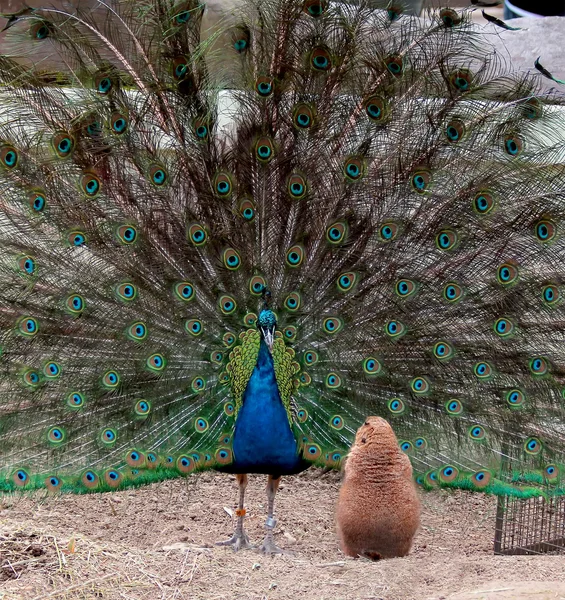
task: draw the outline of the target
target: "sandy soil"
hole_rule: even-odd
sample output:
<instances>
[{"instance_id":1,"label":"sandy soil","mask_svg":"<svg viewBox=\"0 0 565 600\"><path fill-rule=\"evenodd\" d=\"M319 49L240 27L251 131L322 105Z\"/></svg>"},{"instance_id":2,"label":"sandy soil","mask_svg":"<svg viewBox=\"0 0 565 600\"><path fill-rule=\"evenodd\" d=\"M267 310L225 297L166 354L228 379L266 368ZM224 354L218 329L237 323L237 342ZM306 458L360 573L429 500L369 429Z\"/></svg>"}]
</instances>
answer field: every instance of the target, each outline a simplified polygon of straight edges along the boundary
<instances>
[{"instance_id":1,"label":"sandy soil","mask_svg":"<svg viewBox=\"0 0 565 600\"><path fill-rule=\"evenodd\" d=\"M233 525L228 512L236 506L237 490L233 476L208 473L139 490L87 496L4 498L0 507L0 600L64 599L191 600L275 600L280 599L343 600L508 600L512 599L565 600L565 560L563 556L520 557L496 557L492 554L495 502L491 497L458 493L423 494L422 526L410 557L374 563L347 558L339 551L334 530L333 513L339 482L338 476L313 470L284 480L277 501L277 542L288 554L268 558L251 550L234 554L230 548L215 547L213 542L230 537ZM252 476L247 494L247 529L253 542L260 542L264 533L266 477Z\"/></svg>"}]
</instances>

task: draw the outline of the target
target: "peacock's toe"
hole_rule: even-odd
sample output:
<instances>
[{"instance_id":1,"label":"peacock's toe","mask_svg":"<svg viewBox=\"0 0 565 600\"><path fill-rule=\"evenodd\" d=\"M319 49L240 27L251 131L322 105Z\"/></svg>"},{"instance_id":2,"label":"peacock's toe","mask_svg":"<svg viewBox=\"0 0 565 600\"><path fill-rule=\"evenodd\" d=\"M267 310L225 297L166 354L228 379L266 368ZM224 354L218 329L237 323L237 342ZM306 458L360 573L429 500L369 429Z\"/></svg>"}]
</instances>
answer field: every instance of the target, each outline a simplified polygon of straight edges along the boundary
<instances>
[{"instance_id":1,"label":"peacock's toe","mask_svg":"<svg viewBox=\"0 0 565 600\"><path fill-rule=\"evenodd\" d=\"M254 547L251 543L246 533L243 531L241 532L235 532L231 538L227 540L219 542L215 542L217 546L232 546L235 553L236 552L242 549L250 549Z\"/></svg>"}]
</instances>

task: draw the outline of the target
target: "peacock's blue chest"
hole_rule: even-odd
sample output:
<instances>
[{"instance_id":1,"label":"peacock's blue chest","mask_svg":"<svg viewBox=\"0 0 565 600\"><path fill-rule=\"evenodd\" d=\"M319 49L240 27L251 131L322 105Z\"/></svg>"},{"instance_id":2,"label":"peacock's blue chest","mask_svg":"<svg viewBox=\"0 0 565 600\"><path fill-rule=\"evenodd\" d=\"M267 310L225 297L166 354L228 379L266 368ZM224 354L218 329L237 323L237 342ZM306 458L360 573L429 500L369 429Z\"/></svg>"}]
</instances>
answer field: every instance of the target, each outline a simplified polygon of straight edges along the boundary
<instances>
[{"instance_id":1,"label":"peacock's blue chest","mask_svg":"<svg viewBox=\"0 0 565 600\"><path fill-rule=\"evenodd\" d=\"M264 341L262 339L257 362L244 394L242 406L238 414L235 427L233 444L234 462L225 470L236 473L254 472L281 475L300 472L309 466L298 454L298 446L289 424L286 410L282 403L276 382L273 359Z\"/></svg>"}]
</instances>

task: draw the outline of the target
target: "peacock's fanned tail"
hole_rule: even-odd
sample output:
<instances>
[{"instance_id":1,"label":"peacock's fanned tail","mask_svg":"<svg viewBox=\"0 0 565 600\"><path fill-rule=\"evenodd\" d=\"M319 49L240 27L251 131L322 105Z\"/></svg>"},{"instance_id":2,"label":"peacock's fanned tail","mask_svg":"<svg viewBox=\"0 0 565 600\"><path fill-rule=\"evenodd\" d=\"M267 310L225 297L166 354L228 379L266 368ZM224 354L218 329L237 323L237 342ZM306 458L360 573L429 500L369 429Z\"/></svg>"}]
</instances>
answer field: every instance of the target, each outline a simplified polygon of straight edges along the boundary
<instances>
[{"instance_id":1,"label":"peacock's fanned tail","mask_svg":"<svg viewBox=\"0 0 565 600\"><path fill-rule=\"evenodd\" d=\"M540 90L538 78L512 73L470 26L468 16L445 8L426 23L396 13L322 0L246 0L220 47L217 38L199 41L203 7L194 0L105 1L93 13L46 8L23 12L3 34L11 55L0 58L0 491L42 488L80 493L140 485L231 463L234 424L259 351L260 336L254 324L268 289L279 329L272 349L280 396L305 459L338 468L354 431L368 413L389 418L422 483L522 496L565 493L565 235L565 98Z\"/></svg>"}]
</instances>

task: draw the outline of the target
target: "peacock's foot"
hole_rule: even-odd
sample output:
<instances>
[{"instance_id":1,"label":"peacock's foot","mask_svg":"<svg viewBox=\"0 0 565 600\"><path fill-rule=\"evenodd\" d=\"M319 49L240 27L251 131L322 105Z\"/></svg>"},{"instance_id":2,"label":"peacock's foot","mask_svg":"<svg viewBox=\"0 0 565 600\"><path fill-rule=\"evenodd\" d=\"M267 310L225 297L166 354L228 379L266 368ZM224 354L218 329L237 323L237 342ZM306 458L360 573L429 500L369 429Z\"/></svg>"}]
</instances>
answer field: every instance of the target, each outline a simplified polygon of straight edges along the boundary
<instances>
[{"instance_id":1,"label":"peacock's foot","mask_svg":"<svg viewBox=\"0 0 565 600\"><path fill-rule=\"evenodd\" d=\"M265 537L261 546L257 549L264 554L268 555L285 554L287 553L276 544L274 541L272 531L269 531Z\"/></svg>"},{"instance_id":2,"label":"peacock's foot","mask_svg":"<svg viewBox=\"0 0 565 600\"><path fill-rule=\"evenodd\" d=\"M253 548L245 531L240 532L236 531L230 539L216 543L217 546L233 546L234 552L244 549L248 549Z\"/></svg>"}]
</instances>

